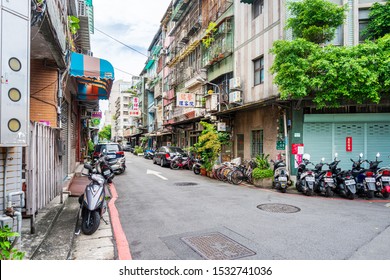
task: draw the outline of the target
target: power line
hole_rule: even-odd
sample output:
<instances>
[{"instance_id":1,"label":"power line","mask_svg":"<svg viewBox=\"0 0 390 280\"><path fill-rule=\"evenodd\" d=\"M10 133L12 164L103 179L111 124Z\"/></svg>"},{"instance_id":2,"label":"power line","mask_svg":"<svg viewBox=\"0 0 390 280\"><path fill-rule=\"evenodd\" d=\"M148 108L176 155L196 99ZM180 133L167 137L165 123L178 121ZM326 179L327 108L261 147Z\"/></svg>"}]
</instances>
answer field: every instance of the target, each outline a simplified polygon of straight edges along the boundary
<instances>
[{"instance_id":1,"label":"power line","mask_svg":"<svg viewBox=\"0 0 390 280\"><path fill-rule=\"evenodd\" d=\"M140 54L146 57L150 57L147 55L146 55L143 53L122 42L108 34L102 31L95 27L94 28L95 30L101 33L115 41L123 45Z\"/></svg>"},{"instance_id":2,"label":"power line","mask_svg":"<svg viewBox=\"0 0 390 280\"><path fill-rule=\"evenodd\" d=\"M129 75L138 77L140 75L135 75L125 71L115 67L113 68L119 71Z\"/></svg>"}]
</instances>

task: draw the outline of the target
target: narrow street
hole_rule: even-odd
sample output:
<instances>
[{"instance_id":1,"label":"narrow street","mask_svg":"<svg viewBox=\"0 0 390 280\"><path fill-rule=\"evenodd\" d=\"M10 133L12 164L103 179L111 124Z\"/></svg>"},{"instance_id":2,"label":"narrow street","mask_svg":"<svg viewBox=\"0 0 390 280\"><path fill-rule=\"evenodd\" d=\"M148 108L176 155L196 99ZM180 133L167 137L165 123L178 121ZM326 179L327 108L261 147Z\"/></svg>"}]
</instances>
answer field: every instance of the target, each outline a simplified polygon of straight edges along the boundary
<instances>
[{"instance_id":1,"label":"narrow street","mask_svg":"<svg viewBox=\"0 0 390 280\"><path fill-rule=\"evenodd\" d=\"M297 193L292 189L287 195L272 190L255 188L251 186L236 186L197 175L187 170L173 170L155 165L149 160L126 153L128 170L122 175L116 176L114 181L119 197L116 203L122 225L128 241L133 259L152 260L192 260L215 257L215 250L205 255L205 247L236 246L237 259L297 259L329 259L333 260L348 259L390 259L387 240L390 236L389 201L356 199L352 201L340 198L307 197ZM259 210L258 205L276 203L267 211ZM214 236L214 242L207 242L204 236ZM297 209L295 213L281 213L292 209ZM287 208L279 207L285 204Z\"/></svg>"}]
</instances>

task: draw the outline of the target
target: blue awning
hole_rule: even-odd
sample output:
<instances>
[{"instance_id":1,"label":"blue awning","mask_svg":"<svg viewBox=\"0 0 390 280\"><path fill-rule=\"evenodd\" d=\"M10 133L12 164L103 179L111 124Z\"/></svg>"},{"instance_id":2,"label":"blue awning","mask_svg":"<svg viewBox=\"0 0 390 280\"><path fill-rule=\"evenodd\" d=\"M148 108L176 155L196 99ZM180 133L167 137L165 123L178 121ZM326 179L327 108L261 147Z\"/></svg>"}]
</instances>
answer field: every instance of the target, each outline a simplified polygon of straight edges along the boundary
<instances>
[{"instance_id":1,"label":"blue awning","mask_svg":"<svg viewBox=\"0 0 390 280\"><path fill-rule=\"evenodd\" d=\"M72 52L71 57L70 75L76 78L78 91L77 92L78 98L82 100L97 100L108 99L109 97L114 79L114 70L112 65L107 60Z\"/></svg>"}]
</instances>

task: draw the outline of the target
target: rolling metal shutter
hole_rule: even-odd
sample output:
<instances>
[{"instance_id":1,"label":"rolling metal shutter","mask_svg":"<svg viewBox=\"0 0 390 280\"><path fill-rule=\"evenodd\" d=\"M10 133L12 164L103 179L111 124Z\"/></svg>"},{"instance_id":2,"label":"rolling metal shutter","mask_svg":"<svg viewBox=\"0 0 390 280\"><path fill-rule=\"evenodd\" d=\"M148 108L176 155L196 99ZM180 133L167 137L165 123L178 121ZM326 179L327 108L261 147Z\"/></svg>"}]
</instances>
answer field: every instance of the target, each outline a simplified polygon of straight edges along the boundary
<instances>
[{"instance_id":1,"label":"rolling metal shutter","mask_svg":"<svg viewBox=\"0 0 390 280\"><path fill-rule=\"evenodd\" d=\"M352 165L351 158L356 160L361 152L364 154L363 159L374 160L378 151L381 155L380 160L384 161L379 166L390 165L390 118L389 114L361 114L339 116L323 114L325 115L305 115L303 134L304 152L310 154L312 163L318 163L323 156L326 162L331 162L334 157L334 153L338 152L338 157L341 161L339 167L343 169L351 169ZM352 151L346 151L346 137L352 137ZM349 118L352 122L347 122Z\"/></svg>"}]
</instances>

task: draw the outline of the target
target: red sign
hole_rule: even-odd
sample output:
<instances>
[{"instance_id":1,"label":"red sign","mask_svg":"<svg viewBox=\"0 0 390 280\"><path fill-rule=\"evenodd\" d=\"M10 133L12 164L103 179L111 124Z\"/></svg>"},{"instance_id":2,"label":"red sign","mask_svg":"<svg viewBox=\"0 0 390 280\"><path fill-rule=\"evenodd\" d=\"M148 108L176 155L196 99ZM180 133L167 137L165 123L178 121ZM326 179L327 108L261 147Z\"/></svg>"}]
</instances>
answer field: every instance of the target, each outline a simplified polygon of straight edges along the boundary
<instances>
[{"instance_id":1,"label":"red sign","mask_svg":"<svg viewBox=\"0 0 390 280\"><path fill-rule=\"evenodd\" d=\"M295 155L298 154L304 154L299 152L301 151L299 150L303 149L298 147L302 147L305 145L300 143L298 144L292 144L292 149L291 153Z\"/></svg>"},{"instance_id":2,"label":"red sign","mask_svg":"<svg viewBox=\"0 0 390 280\"><path fill-rule=\"evenodd\" d=\"M346 137L346 151L348 152L352 152L352 137Z\"/></svg>"}]
</instances>

